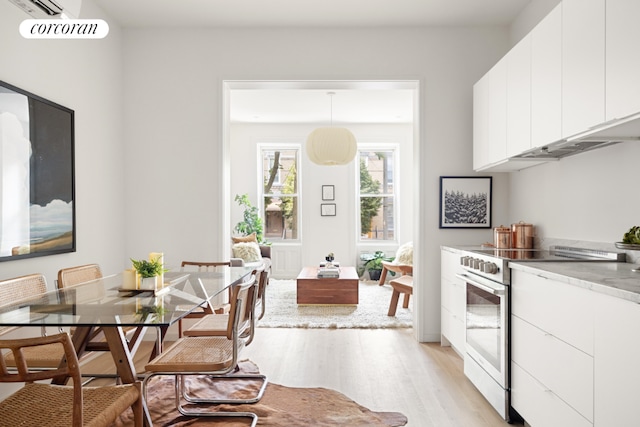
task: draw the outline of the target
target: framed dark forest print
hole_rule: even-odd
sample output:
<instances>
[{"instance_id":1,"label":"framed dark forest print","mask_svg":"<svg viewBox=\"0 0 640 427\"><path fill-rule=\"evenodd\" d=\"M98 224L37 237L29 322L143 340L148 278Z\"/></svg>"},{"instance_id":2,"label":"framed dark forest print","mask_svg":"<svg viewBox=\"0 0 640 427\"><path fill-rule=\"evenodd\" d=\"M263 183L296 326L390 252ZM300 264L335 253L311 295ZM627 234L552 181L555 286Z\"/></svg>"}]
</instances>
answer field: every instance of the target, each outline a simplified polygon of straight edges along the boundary
<instances>
[{"instance_id":1,"label":"framed dark forest print","mask_svg":"<svg viewBox=\"0 0 640 427\"><path fill-rule=\"evenodd\" d=\"M74 185L74 111L21 89L0 81L0 185L0 255L0 261L4 261L76 251Z\"/></svg>"},{"instance_id":2,"label":"framed dark forest print","mask_svg":"<svg viewBox=\"0 0 640 427\"><path fill-rule=\"evenodd\" d=\"M440 228L491 228L492 177L471 177L441 176L440 181Z\"/></svg>"}]
</instances>

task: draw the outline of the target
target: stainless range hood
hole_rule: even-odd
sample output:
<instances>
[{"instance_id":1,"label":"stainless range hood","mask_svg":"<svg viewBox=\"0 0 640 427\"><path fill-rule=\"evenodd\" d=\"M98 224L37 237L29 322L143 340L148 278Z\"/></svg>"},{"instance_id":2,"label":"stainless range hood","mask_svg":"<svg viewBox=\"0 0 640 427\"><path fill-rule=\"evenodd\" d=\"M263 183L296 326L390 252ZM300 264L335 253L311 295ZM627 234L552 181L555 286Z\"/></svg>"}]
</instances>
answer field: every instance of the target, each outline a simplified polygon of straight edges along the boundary
<instances>
[{"instance_id":1,"label":"stainless range hood","mask_svg":"<svg viewBox=\"0 0 640 427\"><path fill-rule=\"evenodd\" d=\"M615 119L604 123L586 131L568 138L534 149L528 151L513 157L515 159L558 159L600 148L626 141L640 141L640 114L635 114L622 119Z\"/></svg>"}]
</instances>

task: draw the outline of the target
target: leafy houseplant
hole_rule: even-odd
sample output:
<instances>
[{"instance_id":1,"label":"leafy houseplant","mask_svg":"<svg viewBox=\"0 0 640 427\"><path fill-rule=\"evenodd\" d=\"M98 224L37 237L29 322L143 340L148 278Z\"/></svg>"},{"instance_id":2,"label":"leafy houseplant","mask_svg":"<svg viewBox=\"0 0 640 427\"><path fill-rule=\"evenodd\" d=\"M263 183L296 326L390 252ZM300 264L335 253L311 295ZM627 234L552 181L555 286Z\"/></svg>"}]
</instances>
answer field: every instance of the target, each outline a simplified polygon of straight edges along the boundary
<instances>
[{"instance_id":1,"label":"leafy houseplant","mask_svg":"<svg viewBox=\"0 0 640 427\"><path fill-rule=\"evenodd\" d=\"M235 201L242 207L244 207L243 220L237 223L234 229L234 231L243 235L248 235L255 232L257 241L261 243L263 242L263 221L259 213L258 208L252 205L247 194L235 195Z\"/></svg>"},{"instance_id":2,"label":"leafy houseplant","mask_svg":"<svg viewBox=\"0 0 640 427\"><path fill-rule=\"evenodd\" d=\"M148 261L146 260L137 260L131 259L133 267L136 271L143 278L148 278L158 276L162 274L167 271L163 266L161 259L156 259Z\"/></svg>"},{"instance_id":3,"label":"leafy houseplant","mask_svg":"<svg viewBox=\"0 0 640 427\"><path fill-rule=\"evenodd\" d=\"M394 257L387 257L383 251L377 251L373 254L367 255L363 255L362 259L366 261L364 264L364 270L369 272L369 276L371 280L379 280L383 267L382 261L393 261Z\"/></svg>"}]
</instances>

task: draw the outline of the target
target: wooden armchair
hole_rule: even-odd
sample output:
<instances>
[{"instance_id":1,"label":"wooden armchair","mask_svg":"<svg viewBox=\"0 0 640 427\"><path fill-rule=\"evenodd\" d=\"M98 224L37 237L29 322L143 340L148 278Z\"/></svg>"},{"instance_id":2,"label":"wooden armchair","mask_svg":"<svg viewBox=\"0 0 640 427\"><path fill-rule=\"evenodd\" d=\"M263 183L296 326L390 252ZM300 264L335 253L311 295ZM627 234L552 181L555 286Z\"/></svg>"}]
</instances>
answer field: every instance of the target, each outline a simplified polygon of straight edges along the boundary
<instances>
[{"instance_id":1,"label":"wooden armchair","mask_svg":"<svg viewBox=\"0 0 640 427\"><path fill-rule=\"evenodd\" d=\"M382 261L383 267L379 281L380 286L384 285L387 275L388 271L391 271L400 275L400 276L407 275L412 275L413 267L412 265L400 264L393 262Z\"/></svg>"},{"instance_id":2,"label":"wooden armchair","mask_svg":"<svg viewBox=\"0 0 640 427\"><path fill-rule=\"evenodd\" d=\"M43 275L38 273L13 278L0 281L0 306L17 304L22 300L38 297L47 291L46 279ZM27 347L23 350L23 354L31 366L41 369L49 369L57 367L61 362L63 355L62 349L55 346L42 346L38 348ZM12 353L6 355L5 362L7 366L16 367L16 361ZM0 336L19 328L17 327L0 327ZM44 336L46 331L42 328L41 334Z\"/></svg>"},{"instance_id":3,"label":"wooden armchair","mask_svg":"<svg viewBox=\"0 0 640 427\"><path fill-rule=\"evenodd\" d=\"M10 372L7 368L4 355L0 356L0 382L25 382L24 386L0 403L0 418L4 426L23 426L44 425L50 427L110 426L122 412L131 407L134 414L135 426L143 426L143 410L140 383L116 386L94 387L82 387L79 364L71 339L66 332L50 336L10 340L0 340L0 349L9 349L17 363L18 373ZM45 371L31 371L24 355L26 349L37 350L43 346L57 346L65 356L67 363L63 366L56 369ZM73 386L60 386L39 382L60 376L69 376L73 381Z\"/></svg>"}]
</instances>

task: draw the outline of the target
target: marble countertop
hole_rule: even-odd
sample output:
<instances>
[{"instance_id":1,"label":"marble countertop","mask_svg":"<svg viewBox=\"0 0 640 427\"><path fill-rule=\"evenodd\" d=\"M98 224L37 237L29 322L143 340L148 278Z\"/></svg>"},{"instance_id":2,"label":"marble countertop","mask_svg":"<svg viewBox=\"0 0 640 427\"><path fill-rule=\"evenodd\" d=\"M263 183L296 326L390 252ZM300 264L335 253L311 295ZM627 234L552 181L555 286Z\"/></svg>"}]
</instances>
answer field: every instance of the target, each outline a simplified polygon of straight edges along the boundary
<instances>
[{"instance_id":1,"label":"marble countertop","mask_svg":"<svg viewBox=\"0 0 640 427\"><path fill-rule=\"evenodd\" d=\"M640 272L634 272L633 269L640 269L640 265L629 263L603 262L530 262L520 263L514 261L509 263L510 268L565 283L577 286L615 297L622 298L640 304Z\"/></svg>"}]
</instances>

